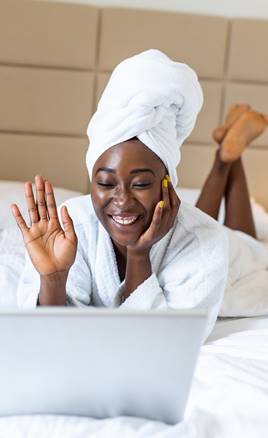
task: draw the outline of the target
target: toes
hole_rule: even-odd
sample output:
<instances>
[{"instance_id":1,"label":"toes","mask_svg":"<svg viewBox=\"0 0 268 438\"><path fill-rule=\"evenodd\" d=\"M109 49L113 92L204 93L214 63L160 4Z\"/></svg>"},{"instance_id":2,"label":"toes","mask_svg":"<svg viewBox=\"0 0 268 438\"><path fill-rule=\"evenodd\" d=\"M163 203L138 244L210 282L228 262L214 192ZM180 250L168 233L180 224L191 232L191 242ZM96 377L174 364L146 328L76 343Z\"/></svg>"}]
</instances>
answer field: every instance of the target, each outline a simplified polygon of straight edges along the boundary
<instances>
[{"instance_id":1,"label":"toes","mask_svg":"<svg viewBox=\"0 0 268 438\"><path fill-rule=\"evenodd\" d=\"M226 126L222 125L213 130L212 135L213 139L219 144L221 143L225 135L227 130Z\"/></svg>"}]
</instances>

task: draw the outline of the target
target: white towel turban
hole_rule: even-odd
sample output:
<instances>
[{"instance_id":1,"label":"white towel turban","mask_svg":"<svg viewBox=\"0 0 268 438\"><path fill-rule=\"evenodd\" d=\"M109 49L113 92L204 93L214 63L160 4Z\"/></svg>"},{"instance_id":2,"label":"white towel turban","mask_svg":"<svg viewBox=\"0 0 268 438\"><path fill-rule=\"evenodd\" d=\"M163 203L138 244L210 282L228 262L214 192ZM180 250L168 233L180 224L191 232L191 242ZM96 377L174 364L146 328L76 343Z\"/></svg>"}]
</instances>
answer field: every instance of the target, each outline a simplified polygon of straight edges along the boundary
<instances>
[{"instance_id":1,"label":"white towel turban","mask_svg":"<svg viewBox=\"0 0 268 438\"><path fill-rule=\"evenodd\" d=\"M202 90L195 72L187 65L173 61L159 50L151 49L122 61L114 70L98 104L97 110L90 121L87 132L90 143L86 159L90 179L92 179L92 171L94 164L101 154L112 146L125 141L131 138L136 137L159 157L166 166L173 185L177 186L177 175L176 168L180 161L180 147L185 139L189 136L195 124L197 116L202 106L203 100Z\"/></svg>"}]
</instances>

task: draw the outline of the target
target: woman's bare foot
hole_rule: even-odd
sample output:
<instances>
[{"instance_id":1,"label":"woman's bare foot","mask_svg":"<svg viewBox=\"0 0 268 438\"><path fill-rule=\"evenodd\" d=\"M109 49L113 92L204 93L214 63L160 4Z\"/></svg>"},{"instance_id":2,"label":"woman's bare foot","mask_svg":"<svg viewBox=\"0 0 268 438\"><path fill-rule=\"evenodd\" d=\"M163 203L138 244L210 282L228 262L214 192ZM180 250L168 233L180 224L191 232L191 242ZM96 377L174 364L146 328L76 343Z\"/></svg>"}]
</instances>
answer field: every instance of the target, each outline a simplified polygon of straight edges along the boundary
<instances>
[{"instance_id":1,"label":"woman's bare foot","mask_svg":"<svg viewBox=\"0 0 268 438\"><path fill-rule=\"evenodd\" d=\"M224 124L219 126L213 130L212 136L215 141L220 145L222 141L227 132L234 123L239 119L241 115L250 110L250 105L246 104L235 104L230 107L227 114Z\"/></svg>"},{"instance_id":2,"label":"woman's bare foot","mask_svg":"<svg viewBox=\"0 0 268 438\"><path fill-rule=\"evenodd\" d=\"M264 115L252 110L248 110L241 115L231 126L227 132L221 144L220 153L220 157L222 161L227 162L232 162L238 159L241 155L246 146L250 143L256 138L263 133L268 124L268 115Z\"/></svg>"}]
</instances>

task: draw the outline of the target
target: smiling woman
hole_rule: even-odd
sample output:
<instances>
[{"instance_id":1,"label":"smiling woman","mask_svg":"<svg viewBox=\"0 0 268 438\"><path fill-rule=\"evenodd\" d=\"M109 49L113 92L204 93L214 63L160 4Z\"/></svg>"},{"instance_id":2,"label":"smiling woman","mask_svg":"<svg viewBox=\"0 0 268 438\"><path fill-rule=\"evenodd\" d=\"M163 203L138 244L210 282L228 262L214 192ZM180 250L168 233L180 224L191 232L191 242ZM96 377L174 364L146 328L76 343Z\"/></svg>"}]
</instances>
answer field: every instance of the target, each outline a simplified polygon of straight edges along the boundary
<instances>
[{"instance_id":1,"label":"smiling woman","mask_svg":"<svg viewBox=\"0 0 268 438\"><path fill-rule=\"evenodd\" d=\"M25 192L31 223L28 227L17 206L13 205L13 213L22 232L27 250L30 257L20 281L18 296L20 306L53 305L120 306L137 309L200 308L207 310L209 316L206 335L211 331L219 310L227 278L228 255L226 232L221 226L198 209L180 202L174 189L177 182L176 167L180 160L180 146L193 129L197 115L202 105L202 92L196 75L187 65L174 62L158 50L149 50L124 61L116 67L100 100L97 111L89 123L88 132L90 143L86 161L92 185L92 194L69 200L61 209L61 224L59 219L51 184L40 176L36 176L36 200L30 183L26 183Z\"/></svg>"}]
</instances>

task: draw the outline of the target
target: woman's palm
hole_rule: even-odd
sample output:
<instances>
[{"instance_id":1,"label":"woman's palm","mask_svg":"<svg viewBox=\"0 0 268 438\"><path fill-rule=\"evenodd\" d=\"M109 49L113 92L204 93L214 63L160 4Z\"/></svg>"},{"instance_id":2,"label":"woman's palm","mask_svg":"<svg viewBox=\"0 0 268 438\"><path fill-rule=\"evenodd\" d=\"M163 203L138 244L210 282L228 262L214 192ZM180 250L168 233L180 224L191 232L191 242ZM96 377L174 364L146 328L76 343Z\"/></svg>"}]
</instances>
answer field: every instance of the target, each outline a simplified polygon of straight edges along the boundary
<instances>
[{"instance_id":1,"label":"woman's palm","mask_svg":"<svg viewBox=\"0 0 268 438\"><path fill-rule=\"evenodd\" d=\"M25 244L34 266L37 267L40 274L45 275L60 271L64 271L70 268L74 261L76 249L76 239L70 239L66 236L59 223L55 222L53 220L49 222L42 221L36 224L33 224L25 238Z\"/></svg>"},{"instance_id":2,"label":"woman's palm","mask_svg":"<svg viewBox=\"0 0 268 438\"><path fill-rule=\"evenodd\" d=\"M31 183L25 183L25 193L31 224L30 228L26 225L25 221L16 205L12 206L13 214L22 233L26 247L33 264L40 275L48 275L57 272L68 271L74 262L77 248L77 240L72 221L67 211L66 207L62 207L61 213L61 217L63 224L63 229L59 221L55 200L52 187L50 183L44 181L42 177L38 176L35 178L36 188L36 202L34 198Z\"/></svg>"}]
</instances>

